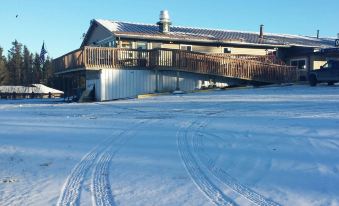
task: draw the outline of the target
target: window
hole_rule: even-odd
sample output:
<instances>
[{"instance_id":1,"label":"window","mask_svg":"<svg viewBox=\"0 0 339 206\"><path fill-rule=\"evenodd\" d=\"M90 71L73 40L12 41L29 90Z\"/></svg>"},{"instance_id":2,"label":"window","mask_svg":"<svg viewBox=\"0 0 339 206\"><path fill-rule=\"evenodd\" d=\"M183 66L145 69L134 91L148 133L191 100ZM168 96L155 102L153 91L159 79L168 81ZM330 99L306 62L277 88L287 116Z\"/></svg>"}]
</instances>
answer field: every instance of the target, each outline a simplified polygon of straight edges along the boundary
<instances>
[{"instance_id":1,"label":"window","mask_svg":"<svg viewBox=\"0 0 339 206\"><path fill-rule=\"evenodd\" d=\"M96 43L93 42L93 44L97 45L101 47L114 47L115 45L115 40L114 40L111 38L107 38L99 41L94 42Z\"/></svg>"},{"instance_id":2,"label":"window","mask_svg":"<svg viewBox=\"0 0 339 206\"><path fill-rule=\"evenodd\" d=\"M121 44L121 48L131 49L132 47L132 42L128 41L122 41Z\"/></svg>"},{"instance_id":3,"label":"window","mask_svg":"<svg viewBox=\"0 0 339 206\"><path fill-rule=\"evenodd\" d=\"M121 41L121 48L126 49L132 49L133 47L133 43L130 41ZM133 58L133 52L131 51L125 51L127 52L123 52L124 59L125 58Z\"/></svg>"},{"instance_id":4,"label":"window","mask_svg":"<svg viewBox=\"0 0 339 206\"><path fill-rule=\"evenodd\" d=\"M227 53L231 53L231 49L229 48L224 48L224 51L222 52Z\"/></svg>"},{"instance_id":5,"label":"window","mask_svg":"<svg viewBox=\"0 0 339 206\"><path fill-rule=\"evenodd\" d=\"M108 46L111 47L115 47L115 41L110 41Z\"/></svg>"},{"instance_id":6,"label":"window","mask_svg":"<svg viewBox=\"0 0 339 206\"><path fill-rule=\"evenodd\" d=\"M298 61L291 61L291 66L295 66L298 67Z\"/></svg>"},{"instance_id":7,"label":"window","mask_svg":"<svg viewBox=\"0 0 339 206\"><path fill-rule=\"evenodd\" d=\"M326 68L326 69L331 67L331 66L328 62L326 63L325 64L320 67L322 68Z\"/></svg>"},{"instance_id":8,"label":"window","mask_svg":"<svg viewBox=\"0 0 339 206\"><path fill-rule=\"evenodd\" d=\"M139 50L147 50L148 44L147 46L147 42L136 42L136 49ZM146 59L147 55L147 53L143 51L139 51L138 54L138 58L140 62L141 60L142 59ZM143 64L143 65L147 66L144 64Z\"/></svg>"},{"instance_id":9,"label":"window","mask_svg":"<svg viewBox=\"0 0 339 206\"><path fill-rule=\"evenodd\" d=\"M192 51L192 45L180 45L180 50Z\"/></svg>"},{"instance_id":10,"label":"window","mask_svg":"<svg viewBox=\"0 0 339 206\"><path fill-rule=\"evenodd\" d=\"M275 49L266 49L266 55L275 56L277 55L277 50Z\"/></svg>"},{"instance_id":11,"label":"window","mask_svg":"<svg viewBox=\"0 0 339 206\"><path fill-rule=\"evenodd\" d=\"M294 66L298 68L296 69L302 70L306 69L306 60L304 59L301 59L297 60L291 60L291 66Z\"/></svg>"},{"instance_id":12,"label":"window","mask_svg":"<svg viewBox=\"0 0 339 206\"><path fill-rule=\"evenodd\" d=\"M136 45L136 49L141 50L146 50L147 48L147 42L137 42Z\"/></svg>"}]
</instances>

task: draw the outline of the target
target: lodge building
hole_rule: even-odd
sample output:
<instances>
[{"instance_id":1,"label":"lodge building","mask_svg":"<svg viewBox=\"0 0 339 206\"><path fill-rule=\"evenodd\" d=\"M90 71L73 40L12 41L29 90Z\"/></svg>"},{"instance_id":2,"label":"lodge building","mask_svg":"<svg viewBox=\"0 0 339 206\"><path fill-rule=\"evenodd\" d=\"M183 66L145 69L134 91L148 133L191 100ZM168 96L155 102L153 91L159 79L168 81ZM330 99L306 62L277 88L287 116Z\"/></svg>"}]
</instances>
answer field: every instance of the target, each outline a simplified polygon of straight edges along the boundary
<instances>
[{"instance_id":1,"label":"lodge building","mask_svg":"<svg viewBox=\"0 0 339 206\"><path fill-rule=\"evenodd\" d=\"M145 24L97 19L92 20L89 28L79 49L59 57L53 61L56 74L64 81L63 89L70 94L76 88L87 88L87 94L92 87L96 99L101 101L132 97L140 94L174 90L178 89L188 91L210 86L226 86L238 84L257 83L276 83L300 81L306 81L309 71L319 68L330 59L339 58L339 50L335 48L335 39L295 35L289 35L265 33L264 26L260 25L258 32L249 32L173 26L167 11L162 11L159 20L156 24Z\"/></svg>"}]
</instances>

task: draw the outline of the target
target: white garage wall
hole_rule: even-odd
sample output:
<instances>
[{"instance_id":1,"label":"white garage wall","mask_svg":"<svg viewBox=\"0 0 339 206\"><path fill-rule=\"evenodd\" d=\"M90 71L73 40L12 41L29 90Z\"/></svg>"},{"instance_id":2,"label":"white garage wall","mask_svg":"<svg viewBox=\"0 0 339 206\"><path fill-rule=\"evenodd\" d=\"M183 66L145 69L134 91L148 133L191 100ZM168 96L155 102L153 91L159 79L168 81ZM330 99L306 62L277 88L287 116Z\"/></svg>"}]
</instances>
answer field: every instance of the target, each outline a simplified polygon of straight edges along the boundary
<instances>
[{"instance_id":1,"label":"white garage wall","mask_svg":"<svg viewBox=\"0 0 339 206\"><path fill-rule=\"evenodd\" d=\"M155 92L155 75L153 71L147 70L132 70L110 69L102 69L100 76L100 83L101 91L98 96L98 100L101 101L111 100L125 98L131 98L135 97L140 94L151 93Z\"/></svg>"},{"instance_id":2,"label":"white garage wall","mask_svg":"<svg viewBox=\"0 0 339 206\"><path fill-rule=\"evenodd\" d=\"M208 76L204 75L195 74L191 73L181 72L179 74L179 86L180 90L185 91L193 91L201 88L204 82L209 80ZM177 80L176 77L176 72L174 71L163 71L159 72L159 90L164 91L172 91L176 89Z\"/></svg>"},{"instance_id":3,"label":"white garage wall","mask_svg":"<svg viewBox=\"0 0 339 206\"><path fill-rule=\"evenodd\" d=\"M98 71L99 73L97 77L101 79L91 79L86 81L87 87L94 84L96 91L96 97L98 101L103 101L126 98L133 98L138 95L143 94L154 93L156 89L156 76L154 71L150 70L141 70L132 69L134 70L124 69L103 69ZM201 89L202 85L208 86L208 82L209 78L206 76L197 74L180 72L179 85L180 90L185 91L191 91ZM159 92L174 91L176 88L176 71L159 71L158 88ZM224 83L217 83L218 86L226 86L225 80Z\"/></svg>"}]
</instances>

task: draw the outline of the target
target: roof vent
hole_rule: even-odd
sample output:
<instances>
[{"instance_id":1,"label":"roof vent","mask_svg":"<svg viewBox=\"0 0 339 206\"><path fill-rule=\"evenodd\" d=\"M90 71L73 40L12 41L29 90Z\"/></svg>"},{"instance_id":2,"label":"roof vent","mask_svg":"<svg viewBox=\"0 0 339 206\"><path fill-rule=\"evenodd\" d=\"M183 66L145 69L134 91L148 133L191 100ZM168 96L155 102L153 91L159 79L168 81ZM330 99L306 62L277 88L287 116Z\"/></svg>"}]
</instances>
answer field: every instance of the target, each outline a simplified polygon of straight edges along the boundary
<instances>
[{"instance_id":1,"label":"roof vent","mask_svg":"<svg viewBox=\"0 0 339 206\"><path fill-rule=\"evenodd\" d=\"M159 25L159 31L162 33L166 33L170 32L170 25L172 24L170 20L169 12L166 10L164 10L160 12L160 21L156 23Z\"/></svg>"},{"instance_id":2,"label":"roof vent","mask_svg":"<svg viewBox=\"0 0 339 206\"><path fill-rule=\"evenodd\" d=\"M264 38L264 26L262 23L260 26L260 32L259 36L260 38Z\"/></svg>"},{"instance_id":3,"label":"roof vent","mask_svg":"<svg viewBox=\"0 0 339 206\"><path fill-rule=\"evenodd\" d=\"M317 33L317 39L319 39L320 35L320 30L318 28Z\"/></svg>"}]
</instances>

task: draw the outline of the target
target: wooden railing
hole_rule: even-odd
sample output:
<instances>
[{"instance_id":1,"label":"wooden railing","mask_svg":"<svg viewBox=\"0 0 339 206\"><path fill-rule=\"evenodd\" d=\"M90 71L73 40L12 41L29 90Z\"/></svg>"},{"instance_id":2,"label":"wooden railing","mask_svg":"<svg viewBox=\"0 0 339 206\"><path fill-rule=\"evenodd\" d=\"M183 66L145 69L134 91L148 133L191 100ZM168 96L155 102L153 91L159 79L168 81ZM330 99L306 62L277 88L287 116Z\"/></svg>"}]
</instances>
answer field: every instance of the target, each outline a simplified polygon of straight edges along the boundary
<instances>
[{"instance_id":1,"label":"wooden railing","mask_svg":"<svg viewBox=\"0 0 339 206\"><path fill-rule=\"evenodd\" d=\"M220 56L228 58L242 59L249 60L258 61L263 63L274 64L282 65L286 65L286 63L280 59L278 58L274 55L255 55L237 54L217 53L215 54L210 54L216 56Z\"/></svg>"},{"instance_id":2,"label":"wooden railing","mask_svg":"<svg viewBox=\"0 0 339 206\"><path fill-rule=\"evenodd\" d=\"M171 70L188 72L226 77L265 82L277 83L288 82L294 82L297 78L296 67L287 66L270 56L229 55L219 54L206 54L180 50L164 49L142 50L95 47L85 47L62 56L53 61L54 67L56 72L65 72L80 68L87 69L116 68L128 68L132 67L136 69L146 69Z\"/></svg>"},{"instance_id":3,"label":"wooden railing","mask_svg":"<svg viewBox=\"0 0 339 206\"><path fill-rule=\"evenodd\" d=\"M79 68L83 68L85 66L84 61L85 63L84 56L84 49L82 48L75 50L64 55L58 58L53 60L53 67L55 72L61 72L67 70Z\"/></svg>"},{"instance_id":4,"label":"wooden railing","mask_svg":"<svg viewBox=\"0 0 339 206\"><path fill-rule=\"evenodd\" d=\"M246 59L214 55L209 55L193 52L179 50L157 49L159 50L154 50L152 55L157 62L154 63L159 70L170 68L174 70L196 73L234 78L264 82L280 83L285 82L292 82L296 81L296 68L284 65L265 63L264 62Z\"/></svg>"},{"instance_id":5,"label":"wooden railing","mask_svg":"<svg viewBox=\"0 0 339 206\"><path fill-rule=\"evenodd\" d=\"M89 47L84 47L85 60L85 64L86 68L112 68L135 67L149 67L150 59L149 60L150 54L150 50L122 49L107 48Z\"/></svg>"}]
</instances>

